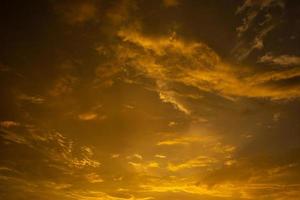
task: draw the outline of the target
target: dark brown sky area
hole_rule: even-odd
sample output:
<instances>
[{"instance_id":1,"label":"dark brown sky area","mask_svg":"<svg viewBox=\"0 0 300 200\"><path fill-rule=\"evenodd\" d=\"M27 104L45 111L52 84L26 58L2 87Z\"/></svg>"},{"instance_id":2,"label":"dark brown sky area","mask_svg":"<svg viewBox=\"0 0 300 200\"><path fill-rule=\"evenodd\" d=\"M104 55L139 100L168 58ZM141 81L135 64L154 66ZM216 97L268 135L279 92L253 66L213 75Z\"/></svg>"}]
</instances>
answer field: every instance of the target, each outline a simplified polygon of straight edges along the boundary
<instances>
[{"instance_id":1,"label":"dark brown sky area","mask_svg":"<svg viewBox=\"0 0 300 200\"><path fill-rule=\"evenodd\" d=\"M0 200L190 200L300 200L300 2L295 0L5 0L0 3Z\"/></svg>"}]
</instances>

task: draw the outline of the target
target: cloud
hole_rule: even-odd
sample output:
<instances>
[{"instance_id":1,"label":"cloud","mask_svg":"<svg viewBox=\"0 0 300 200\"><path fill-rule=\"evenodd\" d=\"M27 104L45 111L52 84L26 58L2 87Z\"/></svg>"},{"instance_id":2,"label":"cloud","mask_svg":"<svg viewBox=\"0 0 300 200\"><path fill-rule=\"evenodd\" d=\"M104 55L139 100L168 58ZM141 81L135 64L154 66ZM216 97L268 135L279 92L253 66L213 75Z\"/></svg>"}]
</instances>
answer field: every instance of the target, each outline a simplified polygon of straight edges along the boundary
<instances>
[{"instance_id":1,"label":"cloud","mask_svg":"<svg viewBox=\"0 0 300 200\"><path fill-rule=\"evenodd\" d=\"M82 112L78 112L75 116L78 120L85 121L93 121L98 120L98 121L107 119L107 117L104 113L103 115L102 105L98 105L100 104L93 106L86 111Z\"/></svg>"},{"instance_id":2,"label":"cloud","mask_svg":"<svg viewBox=\"0 0 300 200\"><path fill-rule=\"evenodd\" d=\"M89 113L83 113L78 115L78 118L83 121L88 121L97 119L98 115L97 113L87 112Z\"/></svg>"},{"instance_id":3,"label":"cloud","mask_svg":"<svg viewBox=\"0 0 300 200\"><path fill-rule=\"evenodd\" d=\"M206 185L210 188L214 188L216 186L220 186L228 184L232 185L238 191L244 194L245 198L254 199L262 199L267 196L272 195L276 196L277 199L283 198L286 191L296 192L299 187L299 175L295 175L299 173L299 164L298 153L291 153L295 150L281 150L279 154L272 152L267 153L261 150L256 153L252 150L246 157L241 151L233 155L230 165L226 163L215 168L214 167L203 176L199 177L198 185Z\"/></svg>"},{"instance_id":4,"label":"cloud","mask_svg":"<svg viewBox=\"0 0 300 200\"><path fill-rule=\"evenodd\" d=\"M130 11L137 9L136 2L135 0L118 0L114 2L111 7L108 8L105 13L106 19L111 23L108 25L113 26L115 26L115 28L122 25L127 22L130 17L130 16L132 13Z\"/></svg>"},{"instance_id":5,"label":"cloud","mask_svg":"<svg viewBox=\"0 0 300 200\"><path fill-rule=\"evenodd\" d=\"M6 128L15 127L20 125L20 123L13 121L8 120L4 121L0 121L0 126Z\"/></svg>"},{"instance_id":6,"label":"cloud","mask_svg":"<svg viewBox=\"0 0 300 200\"><path fill-rule=\"evenodd\" d=\"M173 127L177 125L177 123L173 121L170 121L168 124L169 127Z\"/></svg>"},{"instance_id":7,"label":"cloud","mask_svg":"<svg viewBox=\"0 0 300 200\"><path fill-rule=\"evenodd\" d=\"M12 144L19 144L24 145L31 149L44 155L48 159L54 163L58 163L62 166L69 169L80 169L88 167L92 167L92 168L100 166L100 163L97 161L92 159L93 153L91 149L86 147L79 147L79 151L75 150L74 142L68 139L60 133L55 131L45 132L34 126L30 125L21 125L20 130L14 131L6 130L2 130L3 133L1 137Z\"/></svg>"},{"instance_id":8,"label":"cloud","mask_svg":"<svg viewBox=\"0 0 300 200\"><path fill-rule=\"evenodd\" d=\"M6 185L6 191L0 195L9 198L24 198L43 199L47 194L47 198L72 199L74 198L71 193L78 191L77 187L82 183L86 183L95 184L103 181L95 171L99 169L100 163L95 157L93 148L81 145L59 133L53 130L48 131L33 125L23 124L20 123L16 129L12 129L9 127L1 127L0 133L1 151L5 151L7 155L3 155L0 170L0 186ZM82 184L81 188L87 188L86 184ZM87 198L87 196L82 196L82 198Z\"/></svg>"},{"instance_id":9,"label":"cloud","mask_svg":"<svg viewBox=\"0 0 300 200\"><path fill-rule=\"evenodd\" d=\"M273 121L275 122L279 121L281 117L281 113L274 113L273 116Z\"/></svg>"},{"instance_id":10,"label":"cloud","mask_svg":"<svg viewBox=\"0 0 300 200\"><path fill-rule=\"evenodd\" d=\"M151 173L150 169L151 170L159 168L159 163L155 162L156 161L142 162L130 162L132 161L128 162L129 165L133 167L136 171L138 173L144 173L149 174Z\"/></svg>"},{"instance_id":11,"label":"cloud","mask_svg":"<svg viewBox=\"0 0 300 200\"><path fill-rule=\"evenodd\" d=\"M167 168L171 171L177 171L187 169L203 167L207 168L208 167L217 162L219 161L214 158L213 158L205 156L199 156L195 158L184 162L182 163L177 164L169 163Z\"/></svg>"},{"instance_id":12,"label":"cloud","mask_svg":"<svg viewBox=\"0 0 300 200\"><path fill-rule=\"evenodd\" d=\"M73 87L77 80L77 78L71 75L63 75L54 81L53 85L49 91L49 95L55 97L57 97L63 95L69 94L73 91Z\"/></svg>"},{"instance_id":13,"label":"cloud","mask_svg":"<svg viewBox=\"0 0 300 200\"><path fill-rule=\"evenodd\" d=\"M274 65L289 66L300 65L300 58L299 56L291 55L283 55L275 56L269 53L259 58L258 62L263 63L271 64Z\"/></svg>"},{"instance_id":14,"label":"cloud","mask_svg":"<svg viewBox=\"0 0 300 200\"><path fill-rule=\"evenodd\" d=\"M96 75L96 77L94 81L95 85L99 87L111 87L114 83L114 78L118 76L123 70L124 69L120 66L121 64L122 63L118 63L114 65L113 65L110 63L106 64L108 65L102 66L102 65L97 67L95 71Z\"/></svg>"},{"instance_id":15,"label":"cloud","mask_svg":"<svg viewBox=\"0 0 300 200\"><path fill-rule=\"evenodd\" d=\"M163 3L165 7L172 7L180 5L179 4L179 0L163 0Z\"/></svg>"},{"instance_id":16,"label":"cloud","mask_svg":"<svg viewBox=\"0 0 300 200\"><path fill-rule=\"evenodd\" d=\"M244 34L243 33L247 31L251 25L252 25L253 21L257 15L259 13L256 11L254 11L250 13L244 18L243 17L242 23L243 24L239 26L236 28L237 34L238 32L238 37L240 37Z\"/></svg>"},{"instance_id":17,"label":"cloud","mask_svg":"<svg viewBox=\"0 0 300 200\"><path fill-rule=\"evenodd\" d=\"M176 37L176 33L174 32L169 36L168 37L164 36L160 37L152 37L146 36L141 33L141 28L139 24L134 24L130 26L122 29L118 32L118 36L125 42L130 42L136 44L146 50L148 50L152 51L158 55L166 55L166 53L170 51L176 53L181 53L186 55L190 55L194 54L197 49L200 48L206 49L207 51L203 53L203 56L214 57L217 59L215 53L211 51L212 52L208 51L211 50L205 44L197 43L192 43L194 42L189 43L178 39Z\"/></svg>"},{"instance_id":18,"label":"cloud","mask_svg":"<svg viewBox=\"0 0 300 200\"><path fill-rule=\"evenodd\" d=\"M113 154L112 153L111 158L119 158L120 156L120 154Z\"/></svg>"},{"instance_id":19,"label":"cloud","mask_svg":"<svg viewBox=\"0 0 300 200\"><path fill-rule=\"evenodd\" d=\"M143 160L143 156L139 154L134 154L126 157L128 158L126 159L132 159Z\"/></svg>"},{"instance_id":20,"label":"cloud","mask_svg":"<svg viewBox=\"0 0 300 200\"><path fill-rule=\"evenodd\" d=\"M159 146L164 146L181 145L188 145L192 143L199 142L206 142L210 141L215 140L215 138L208 136L194 135L196 136L186 136L175 138L172 139L159 141L157 144Z\"/></svg>"},{"instance_id":21,"label":"cloud","mask_svg":"<svg viewBox=\"0 0 300 200\"><path fill-rule=\"evenodd\" d=\"M141 184L140 186L143 190L154 193L163 193L167 194L174 193L178 196L182 193L190 194L194 194L198 196L195 198L203 197L206 199L215 199L212 197L227 198L232 198L238 189L238 185L237 187L229 184L220 185L213 188L210 188L204 185L196 185L194 181L189 181L183 178L179 178L175 177L177 178L166 180L160 179L146 182Z\"/></svg>"},{"instance_id":22,"label":"cloud","mask_svg":"<svg viewBox=\"0 0 300 200\"><path fill-rule=\"evenodd\" d=\"M275 28L273 27L275 26L271 25L269 26L268 26L263 29L258 33L255 36L252 41L242 47L237 47L238 50L237 51L236 55L238 59L238 60L242 60L249 56L252 51L254 50L258 50L263 49L264 45L264 39L271 30Z\"/></svg>"},{"instance_id":23,"label":"cloud","mask_svg":"<svg viewBox=\"0 0 300 200\"><path fill-rule=\"evenodd\" d=\"M232 51L235 56L239 61L243 60L249 56L254 50L261 50L264 46L264 40L267 35L275 28L279 21L280 16L279 12L275 11L277 8L282 11L285 6L284 2L281 0L263 0L259 1L249 0L245 0L243 4L236 9L236 15L242 16L242 24L237 27L236 30L238 38L237 44Z\"/></svg>"},{"instance_id":24,"label":"cloud","mask_svg":"<svg viewBox=\"0 0 300 200\"><path fill-rule=\"evenodd\" d=\"M73 25L78 24L82 24L88 22L93 21L97 19L97 14L98 10L96 4L95 5L94 1L91 1L87 0L89 1L74 1L70 2L66 1L62 1L58 3L54 6L57 13L59 13L63 20L68 23Z\"/></svg>"},{"instance_id":25,"label":"cloud","mask_svg":"<svg viewBox=\"0 0 300 200\"><path fill-rule=\"evenodd\" d=\"M159 97L163 102L170 103L177 109L182 112L188 115L192 113L191 112L184 104L183 105L177 97L175 92L171 90L168 90L158 89L159 93Z\"/></svg>"},{"instance_id":26,"label":"cloud","mask_svg":"<svg viewBox=\"0 0 300 200\"><path fill-rule=\"evenodd\" d=\"M245 166L240 168L235 165L233 166L225 166L226 170L222 170L218 171L218 169L211 168L212 172L206 174L207 179L198 183L194 178L187 178L187 174L183 177L179 176L175 176L163 179L159 178L146 180L141 183L140 187L149 192L156 193L166 193L164 194L175 193L178 197L181 192L189 194L197 194L198 198L202 196L206 199L217 197L216 199L264 199L272 196L272 199L283 200L293 199L293 197L299 197L299 184L289 184L276 182L268 180L269 178L280 177L284 179L281 173L285 173L293 167L293 165L287 165L280 167L275 167L271 169L267 169L251 168L257 163L254 163L249 166ZM193 167L193 162L197 168L197 166L202 164L202 162L197 163L194 159L189 162L187 162L185 167ZM217 184L211 185L209 184L209 180L214 180L217 179ZM224 178L229 178L233 178L227 181L221 180ZM197 174L202 174L199 169ZM203 159L204 163L207 160Z\"/></svg>"},{"instance_id":27,"label":"cloud","mask_svg":"<svg viewBox=\"0 0 300 200\"><path fill-rule=\"evenodd\" d=\"M25 94L21 94L17 96L18 99L22 101L26 101L34 104L41 104L45 102L45 99L43 97L39 96L32 96Z\"/></svg>"},{"instance_id":28,"label":"cloud","mask_svg":"<svg viewBox=\"0 0 300 200\"><path fill-rule=\"evenodd\" d=\"M127 67L136 70L138 74L154 80L156 84L156 90L163 102L168 102L174 105L175 108L187 114L191 112L186 103L181 99L189 98L188 95L182 94L167 86L174 83L197 88L201 91L210 92L228 98L243 97L266 98L275 100L297 98L300 94L300 87L297 85L285 85L286 89L282 90L280 82L291 78L299 76L298 69L273 70L262 72L249 67L238 66L222 61L218 54L205 44L200 42L186 41L173 35L167 36L153 37L142 34L138 25L133 27L121 30L119 34L124 43L113 49L119 63L126 63Z\"/></svg>"},{"instance_id":29,"label":"cloud","mask_svg":"<svg viewBox=\"0 0 300 200\"><path fill-rule=\"evenodd\" d=\"M21 135L16 134L15 132L4 130L1 131L5 134L1 135L1 136L3 139L9 142L11 142L19 144L24 144L30 146L31 146L30 142L24 137Z\"/></svg>"},{"instance_id":30,"label":"cloud","mask_svg":"<svg viewBox=\"0 0 300 200\"><path fill-rule=\"evenodd\" d=\"M213 134L184 134L184 136L177 137L174 135L172 139L168 139L160 141L156 144L161 150L164 149L172 152L176 152L177 158L172 155L168 155L166 170L170 172L178 172L187 171L191 174L193 170L209 170L221 165L232 164L235 162L232 158L236 150L236 147L225 143L220 136ZM180 151L187 152L181 156ZM191 151L195 153L191 153Z\"/></svg>"},{"instance_id":31,"label":"cloud","mask_svg":"<svg viewBox=\"0 0 300 200\"><path fill-rule=\"evenodd\" d=\"M88 190L78 189L77 191L75 190L70 193L67 193L69 194L65 196L72 199L95 200L101 199L110 200L129 200L127 199L134 200L150 200L153 198L151 197L137 197L131 194L123 195L118 195L104 192L95 190Z\"/></svg>"},{"instance_id":32,"label":"cloud","mask_svg":"<svg viewBox=\"0 0 300 200\"><path fill-rule=\"evenodd\" d=\"M93 183L101 183L105 181L99 177L101 176L97 175L99 174L94 173L88 173L90 174L86 174L85 176L88 182Z\"/></svg>"},{"instance_id":33,"label":"cloud","mask_svg":"<svg viewBox=\"0 0 300 200\"><path fill-rule=\"evenodd\" d=\"M166 158L166 156L164 155L156 154L155 157L158 158Z\"/></svg>"}]
</instances>

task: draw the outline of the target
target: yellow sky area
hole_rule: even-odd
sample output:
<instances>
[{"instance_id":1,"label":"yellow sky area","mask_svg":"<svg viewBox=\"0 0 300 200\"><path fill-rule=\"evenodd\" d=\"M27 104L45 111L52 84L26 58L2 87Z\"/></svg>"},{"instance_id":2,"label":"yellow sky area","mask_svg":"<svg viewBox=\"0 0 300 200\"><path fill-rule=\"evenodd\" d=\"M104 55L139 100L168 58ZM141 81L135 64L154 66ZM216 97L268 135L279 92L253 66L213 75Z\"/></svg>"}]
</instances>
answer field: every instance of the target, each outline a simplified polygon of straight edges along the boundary
<instances>
[{"instance_id":1,"label":"yellow sky area","mask_svg":"<svg viewBox=\"0 0 300 200\"><path fill-rule=\"evenodd\" d=\"M255 199L258 191L267 193L271 190L274 198L283 199L297 195L298 184L288 184L275 180L283 176L291 176L291 170L298 168L297 164L282 165L262 168L253 166L252 161L235 158L236 147L223 141L223 138L216 134L203 129L191 128L190 133L159 133L162 137L151 145L153 149L135 149L136 153L128 154L113 154L106 158L95 157L95 147L81 146L75 146L74 141L69 140L58 132L43 133L35 126L25 125L26 134L20 135L16 133L17 129L23 127L21 123L4 121L1 125L5 140L9 142L27 146L46 156L50 163L55 162L55 168L61 168L64 172L63 179L58 182L43 182L34 184L41 184L45 193L50 192L53 187L57 194L63 194L66 199L71 198L95 200L100 199L155 199L162 194L167 195L173 194L198 196L205 198L222 198ZM103 168L114 168L121 165L121 171L111 171L103 174ZM20 174L24 173L10 168L1 168L0 170ZM77 178L72 182L68 182L66 175ZM30 184L31 181L25 179L26 184ZM75 187L81 187L80 191ZM76 149L80 149L79 153Z\"/></svg>"}]
</instances>

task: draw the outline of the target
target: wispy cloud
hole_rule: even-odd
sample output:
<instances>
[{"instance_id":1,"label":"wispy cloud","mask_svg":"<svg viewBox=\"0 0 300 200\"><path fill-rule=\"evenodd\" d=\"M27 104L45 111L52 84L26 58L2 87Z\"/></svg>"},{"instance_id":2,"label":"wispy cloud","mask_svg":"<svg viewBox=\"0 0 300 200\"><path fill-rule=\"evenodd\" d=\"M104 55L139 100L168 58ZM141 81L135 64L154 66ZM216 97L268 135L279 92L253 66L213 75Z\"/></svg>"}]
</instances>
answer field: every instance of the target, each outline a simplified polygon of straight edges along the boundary
<instances>
[{"instance_id":1,"label":"wispy cloud","mask_svg":"<svg viewBox=\"0 0 300 200\"><path fill-rule=\"evenodd\" d=\"M26 126L22 125L21 129L23 132L19 133L20 130L16 131L6 130L2 130L3 134L0 136L4 139L12 143L20 144L25 145L32 149L45 155L46 158L52 160L52 162L57 162L61 165L67 167L71 169L74 168L97 167L101 164L97 161L92 159L93 153L91 149L86 147L82 147L77 155L75 153L74 146L74 142L68 139L60 133L55 131L53 132L44 132L33 126Z\"/></svg>"},{"instance_id":2,"label":"wispy cloud","mask_svg":"<svg viewBox=\"0 0 300 200\"><path fill-rule=\"evenodd\" d=\"M259 58L258 62L263 63L271 64L274 65L287 66L291 66L300 65L300 58L299 56L291 55L283 55L275 56L270 53L267 54Z\"/></svg>"},{"instance_id":3,"label":"wispy cloud","mask_svg":"<svg viewBox=\"0 0 300 200\"><path fill-rule=\"evenodd\" d=\"M16 97L20 100L29 102L35 104L41 104L45 102L45 99L43 97L39 96L32 96L25 94L21 94Z\"/></svg>"},{"instance_id":4,"label":"wispy cloud","mask_svg":"<svg viewBox=\"0 0 300 200\"><path fill-rule=\"evenodd\" d=\"M239 67L223 61L213 50L206 45L200 42L185 41L179 38L167 37L152 38L142 34L138 30L139 28L123 29L118 35L125 41L121 48L115 48L118 62L123 62L147 77L155 80L157 84L157 91L163 101L168 102L173 104L175 108L187 114L190 113L189 108L179 100L177 92L165 87L161 87L173 83L180 83L186 86L196 87L201 91L208 91L224 97L250 97L276 99L288 99L297 97L300 95L298 87L292 87L282 90L280 86L280 81L292 77L298 76L297 69L278 71L268 71L263 73L254 70L249 67L237 68ZM270 86L268 81L274 81L278 83L278 86ZM136 49L126 43L136 44ZM262 35L266 34L263 30Z\"/></svg>"},{"instance_id":5,"label":"wispy cloud","mask_svg":"<svg viewBox=\"0 0 300 200\"><path fill-rule=\"evenodd\" d=\"M73 91L73 87L75 83L77 80L77 78L71 75L65 75L58 78L58 79L54 81L53 86L50 88L49 93L50 96L57 97L63 95L69 94Z\"/></svg>"},{"instance_id":6,"label":"wispy cloud","mask_svg":"<svg viewBox=\"0 0 300 200\"><path fill-rule=\"evenodd\" d=\"M197 135L192 136L186 135L188 136L184 136L166 140L160 141L156 144L159 146L166 145L166 146L173 145L188 145L192 143L199 142L206 142L211 141L216 139L214 138L209 136L205 136Z\"/></svg>"},{"instance_id":7,"label":"wispy cloud","mask_svg":"<svg viewBox=\"0 0 300 200\"><path fill-rule=\"evenodd\" d=\"M97 113L87 112L89 113L83 113L78 115L78 117L80 120L87 121L93 120L97 119L98 115Z\"/></svg>"},{"instance_id":8,"label":"wispy cloud","mask_svg":"<svg viewBox=\"0 0 300 200\"><path fill-rule=\"evenodd\" d=\"M6 128L15 127L20 125L20 123L13 121L8 120L4 121L0 121L0 126Z\"/></svg>"},{"instance_id":9,"label":"wispy cloud","mask_svg":"<svg viewBox=\"0 0 300 200\"><path fill-rule=\"evenodd\" d=\"M85 176L88 181L88 182L93 183L101 183L105 181L101 178L100 177L98 174L94 173L90 173L86 175Z\"/></svg>"},{"instance_id":10,"label":"wispy cloud","mask_svg":"<svg viewBox=\"0 0 300 200\"><path fill-rule=\"evenodd\" d=\"M284 2L281 0L263 0L259 1L245 0L242 5L238 7L235 14L242 17L242 24L236 28L238 39L237 45L235 47L232 52L239 61L241 61L248 57L254 50L259 50L263 49L264 45L264 40L271 31L277 26L279 22L278 17L279 13L274 11L274 9L277 8L282 11L285 6Z\"/></svg>"},{"instance_id":11,"label":"wispy cloud","mask_svg":"<svg viewBox=\"0 0 300 200\"><path fill-rule=\"evenodd\" d=\"M206 168L219 161L212 157L202 156L200 156L193 159L186 161L182 163L175 164L173 163L169 163L167 168L171 171L177 171L186 169L197 168L206 167Z\"/></svg>"},{"instance_id":12,"label":"wispy cloud","mask_svg":"<svg viewBox=\"0 0 300 200\"><path fill-rule=\"evenodd\" d=\"M66 22L73 25L78 24L80 24L92 21L97 19L97 11L98 13L97 5L92 1L87 0L89 1L76 1L71 3L67 1L62 1L59 3L54 5L55 11L57 11L57 13L61 15L62 19Z\"/></svg>"}]
</instances>

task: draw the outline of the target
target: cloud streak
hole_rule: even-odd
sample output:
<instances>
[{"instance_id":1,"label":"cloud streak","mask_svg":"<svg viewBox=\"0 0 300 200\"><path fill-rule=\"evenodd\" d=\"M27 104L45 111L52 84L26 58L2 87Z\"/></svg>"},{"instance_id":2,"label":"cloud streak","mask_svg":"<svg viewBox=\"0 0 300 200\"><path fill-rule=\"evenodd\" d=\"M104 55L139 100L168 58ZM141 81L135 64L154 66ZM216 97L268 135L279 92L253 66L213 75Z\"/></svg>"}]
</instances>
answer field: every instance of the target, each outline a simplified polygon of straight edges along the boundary
<instances>
[{"instance_id":1,"label":"cloud streak","mask_svg":"<svg viewBox=\"0 0 300 200\"><path fill-rule=\"evenodd\" d=\"M287 86L286 90L282 90L280 86L280 81L287 80L298 75L297 69L261 72L252 69L248 67L243 67L224 62L216 52L203 43L199 42L185 41L179 38L172 36L168 37L152 38L143 34L135 28L120 30L119 35L124 42L122 45L115 49L119 62L127 63L127 66L131 67L141 74L156 81L157 83L157 91L162 101L172 103L175 108L189 115L190 111L189 108L179 100L175 92L169 89L166 90L164 86L174 83L179 83L188 86L197 88L201 91L211 92L224 97L247 97L275 99L291 99L299 96L299 90L298 86ZM270 82L275 82L274 86L269 85ZM135 47L131 46L134 43Z\"/></svg>"}]
</instances>

